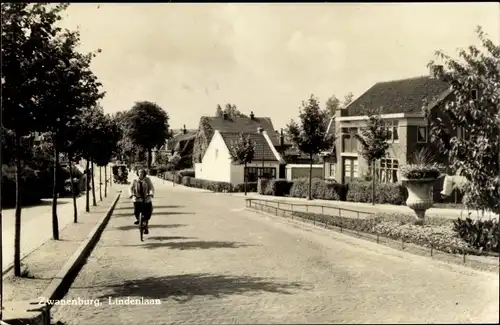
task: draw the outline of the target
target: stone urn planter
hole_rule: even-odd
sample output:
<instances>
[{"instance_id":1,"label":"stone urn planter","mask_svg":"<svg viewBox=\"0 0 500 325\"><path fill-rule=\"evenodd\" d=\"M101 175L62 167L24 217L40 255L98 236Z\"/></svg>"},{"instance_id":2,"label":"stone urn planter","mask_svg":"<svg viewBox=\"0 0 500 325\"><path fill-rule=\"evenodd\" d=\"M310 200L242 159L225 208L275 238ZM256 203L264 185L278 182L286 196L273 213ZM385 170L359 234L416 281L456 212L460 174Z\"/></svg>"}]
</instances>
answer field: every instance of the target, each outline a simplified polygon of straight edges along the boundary
<instances>
[{"instance_id":1,"label":"stone urn planter","mask_svg":"<svg viewBox=\"0 0 500 325\"><path fill-rule=\"evenodd\" d=\"M410 208L415 211L417 223L423 224L425 219L425 212L433 206L433 189L437 180L441 178L441 175L438 168L433 166L417 165L411 165L407 166L403 166L401 172L401 179L403 186L405 186L408 192L408 197L405 204Z\"/></svg>"}]
</instances>

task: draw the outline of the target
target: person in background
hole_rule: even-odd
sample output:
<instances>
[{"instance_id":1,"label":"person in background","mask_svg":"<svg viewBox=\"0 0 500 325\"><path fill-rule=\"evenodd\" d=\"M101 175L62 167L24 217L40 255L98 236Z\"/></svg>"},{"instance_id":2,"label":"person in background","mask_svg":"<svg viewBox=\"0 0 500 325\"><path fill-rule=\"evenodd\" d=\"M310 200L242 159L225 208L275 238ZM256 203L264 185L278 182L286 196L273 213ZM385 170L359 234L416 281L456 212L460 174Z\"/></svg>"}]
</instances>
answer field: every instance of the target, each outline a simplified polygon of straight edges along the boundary
<instances>
[{"instance_id":1,"label":"person in background","mask_svg":"<svg viewBox=\"0 0 500 325\"><path fill-rule=\"evenodd\" d=\"M132 198L134 205L134 213L136 220L133 224L138 225L139 221L139 215L141 212L146 223L146 226L144 230L145 235L149 233L148 226L149 221L152 215L153 207L152 202L152 198L154 195L154 187L149 177L147 177L145 169L139 169L137 173L138 178L133 181L129 189L129 197Z\"/></svg>"}]
</instances>

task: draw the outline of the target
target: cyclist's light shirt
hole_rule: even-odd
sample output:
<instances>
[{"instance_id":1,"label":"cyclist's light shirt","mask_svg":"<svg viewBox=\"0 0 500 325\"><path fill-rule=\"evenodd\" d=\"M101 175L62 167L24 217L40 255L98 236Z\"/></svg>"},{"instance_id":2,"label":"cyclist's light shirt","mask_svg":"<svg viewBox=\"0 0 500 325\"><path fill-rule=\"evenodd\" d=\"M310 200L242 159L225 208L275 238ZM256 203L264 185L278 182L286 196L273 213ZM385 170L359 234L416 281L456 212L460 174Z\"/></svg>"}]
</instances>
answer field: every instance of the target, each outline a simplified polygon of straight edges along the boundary
<instances>
[{"instance_id":1,"label":"cyclist's light shirt","mask_svg":"<svg viewBox=\"0 0 500 325\"><path fill-rule=\"evenodd\" d=\"M142 181L138 179L134 180L131 185L129 189L129 196L133 196L133 202L143 202L148 203L152 202L151 196L155 195L154 194L154 187L149 177L145 177Z\"/></svg>"}]
</instances>

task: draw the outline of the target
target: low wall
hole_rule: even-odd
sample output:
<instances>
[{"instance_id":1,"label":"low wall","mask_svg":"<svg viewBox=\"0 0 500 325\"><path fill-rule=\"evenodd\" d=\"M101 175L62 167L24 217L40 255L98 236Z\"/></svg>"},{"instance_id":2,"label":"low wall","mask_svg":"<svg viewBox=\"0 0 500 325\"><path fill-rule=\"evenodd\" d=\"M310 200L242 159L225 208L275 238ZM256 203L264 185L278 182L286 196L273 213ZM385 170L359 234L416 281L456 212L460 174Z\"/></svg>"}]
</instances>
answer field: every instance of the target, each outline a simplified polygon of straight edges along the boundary
<instances>
[{"instance_id":1,"label":"low wall","mask_svg":"<svg viewBox=\"0 0 500 325\"><path fill-rule=\"evenodd\" d=\"M286 167L286 180L292 180L300 178L309 178L310 165L306 164L287 164ZM312 178L324 178L323 164L312 164Z\"/></svg>"}]
</instances>

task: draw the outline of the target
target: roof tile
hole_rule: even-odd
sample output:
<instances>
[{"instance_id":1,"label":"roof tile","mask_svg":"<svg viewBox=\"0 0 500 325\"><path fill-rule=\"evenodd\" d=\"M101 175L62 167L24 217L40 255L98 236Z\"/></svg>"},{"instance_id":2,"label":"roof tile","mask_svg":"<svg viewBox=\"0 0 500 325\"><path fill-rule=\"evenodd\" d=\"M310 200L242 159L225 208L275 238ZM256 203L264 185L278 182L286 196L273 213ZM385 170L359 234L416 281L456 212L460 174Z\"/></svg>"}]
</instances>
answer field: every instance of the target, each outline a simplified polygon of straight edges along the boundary
<instances>
[{"instance_id":1,"label":"roof tile","mask_svg":"<svg viewBox=\"0 0 500 325\"><path fill-rule=\"evenodd\" d=\"M263 135L256 133L241 133L246 137L248 136L254 144L254 162L262 161L264 156L264 161L278 161L271 148L266 140ZM220 132L228 148L230 148L233 142L236 142L239 138L241 132Z\"/></svg>"}]
</instances>

